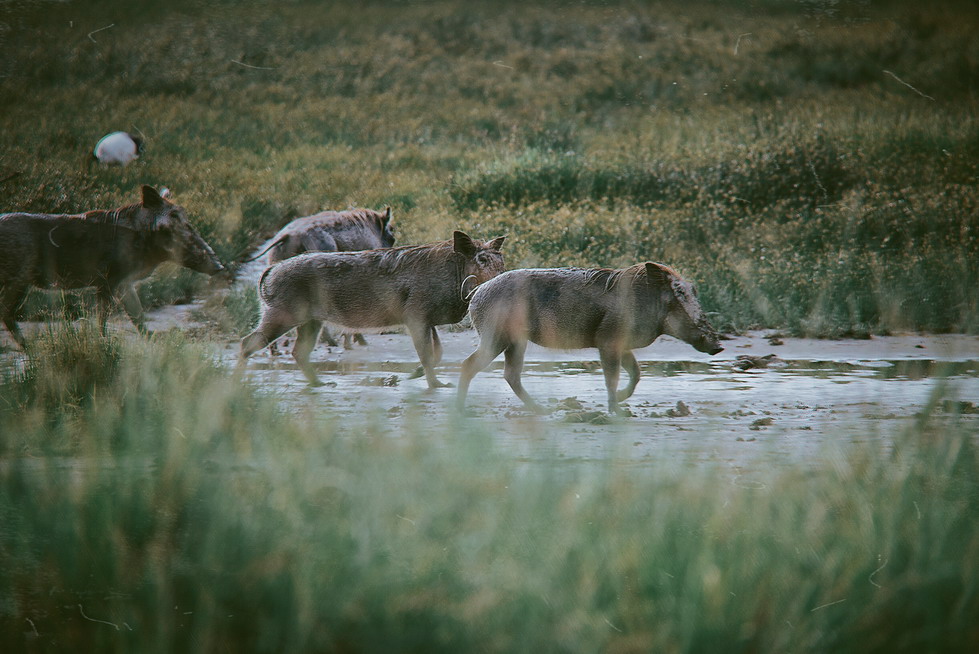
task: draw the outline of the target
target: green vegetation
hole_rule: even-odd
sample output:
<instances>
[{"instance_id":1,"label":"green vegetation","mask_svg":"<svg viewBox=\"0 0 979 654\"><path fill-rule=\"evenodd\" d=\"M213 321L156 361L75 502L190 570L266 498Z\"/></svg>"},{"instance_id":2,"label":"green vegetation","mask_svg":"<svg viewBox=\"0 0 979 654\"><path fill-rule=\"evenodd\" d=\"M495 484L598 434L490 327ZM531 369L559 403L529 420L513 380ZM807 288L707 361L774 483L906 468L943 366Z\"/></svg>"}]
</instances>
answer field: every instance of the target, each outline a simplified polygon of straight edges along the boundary
<instances>
[{"instance_id":1,"label":"green vegetation","mask_svg":"<svg viewBox=\"0 0 979 654\"><path fill-rule=\"evenodd\" d=\"M905 329L975 330L979 279L979 111L979 13L970 2L949 2L926 10L911 2L766 1L753 3L460 3L180 2L155 7L132 2L36 2L0 3L3 89L0 99L0 178L21 171L0 185L3 210L77 211L132 202L140 182L171 186L224 260L238 260L290 218L326 208L393 205L402 244L444 239L457 227L485 236L509 230L510 265L616 266L650 259L671 263L700 284L707 307L727 330L758 326L823 336ZM144 133L146 157L125 170L86 168L83 158L110 128ZM143 289L147 303L169 302L201 290L203 282L187 273Z\"/></svg>"},{"instance_id":2,"label":"green vegetation","mask_svg":"<svg viewBox=\"0 0 979 654\"><path fill-rule=\"evenodd\" d=\"M527 464L497 450L477 423L432 422L421 410L398 423L369 415L354 425L342 419L283 415L274 403L214 364L204 350L175 336L126 343L84 330L39 338L23 373L9 373L0 385L0 520L0 647L5 651L500 651L855 652L972 651L979 642L974 619L979 609L979 451L963 420L923 416L910 432L896 435L889 454L870 442L821 457L809 466L743 474L722 465L678 461L653 467L556 461Z\"/></svg>"}]
</instances>

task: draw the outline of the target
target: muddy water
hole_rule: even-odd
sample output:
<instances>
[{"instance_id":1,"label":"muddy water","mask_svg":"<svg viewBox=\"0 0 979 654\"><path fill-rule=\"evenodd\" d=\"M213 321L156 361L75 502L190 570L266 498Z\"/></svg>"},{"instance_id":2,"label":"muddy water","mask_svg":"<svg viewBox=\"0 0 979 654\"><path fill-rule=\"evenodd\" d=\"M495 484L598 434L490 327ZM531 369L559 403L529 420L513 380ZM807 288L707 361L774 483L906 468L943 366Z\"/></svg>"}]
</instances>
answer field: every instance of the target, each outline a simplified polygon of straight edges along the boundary
<instances>
[{"instance_id":1,"label":"muddy water","mask_svg":"<svg viewBox=\"0 0 979 654\"><path fill-rule=\"evenodd\" d=\"M939 392L945 398L938 411L956 414L979 431L979 338L965 335L931 336L908 335L846 341L787 339L773 346L761 333L726 340L724 352L712 358L666 336L636 353L643 374L635 395L625 405L634 416L611 420L606 413L604 381L595 351L562 352L529 347L523 382L530 393L552 410L547 416L536 416L525 411L502 378L502 357L474 380L469 395L470 422L492 433L499 445L517 457L529 459L606 460L629 464L687 458L726 462L736 468L808 460L854 442L869 441L885 449L902 426L911 425ZM369 334L369 346L350 349L319 347L312 356L325 387L309 389L290 356L260 352L249 361L248 377L279 395L286 406L317 409L352 426L366 413L381 413L395 434L406 424L458 424L453 408L454 388L428 392L424 379L409 379L418 362L409 338L403 334ZM445 355L440 371L441 380L455 383L462 360L474 349L479 339L472 330L442 332ZM223 351L231 365L235 352L231 346Z\"/></svg>"}]
</instances>

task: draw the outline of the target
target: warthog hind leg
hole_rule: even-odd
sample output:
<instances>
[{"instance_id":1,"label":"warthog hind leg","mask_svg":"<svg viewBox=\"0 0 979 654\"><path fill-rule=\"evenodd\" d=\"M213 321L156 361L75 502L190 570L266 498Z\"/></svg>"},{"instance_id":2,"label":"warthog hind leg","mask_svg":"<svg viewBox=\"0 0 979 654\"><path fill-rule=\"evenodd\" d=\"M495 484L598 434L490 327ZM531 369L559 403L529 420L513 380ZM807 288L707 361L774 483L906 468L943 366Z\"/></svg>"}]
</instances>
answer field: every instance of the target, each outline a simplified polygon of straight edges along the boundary
<instances>
[{"instance_id":1,"label":"warthog hind leg","mask_svg":"<svg viewBox=\"0 0 979 654\"><path fill-rule=\"evenodd\" d=\"M522 385L521 377L527 343L524 339L510 343L504 351L505 356L504 377L514 392L524 403L528 409L540 414L546 413L545 409L533 400Z\"/></svg>"},{"instance_id":2,"label":"warthog hind leg","mask_svg":"<svg viewBox=\"0 0 979 654\"><path fill-rule=\"evenodd\" d=\"M321 331L320 337L324 340L329 347L338 347L339 343L336 339L331 333L327 327L323 327ZM344 335L344 339L345 347L347 347L346 335Z\"/></svg>"},{"instance_id":3,"label":"warthog hind leg","mask_svg":"<svg viewBox=\"0 0 979 654\"><path fill-rule=\"evenodd\" d=\"M441 388L451 386L438 380L434 369L441 359L442 348L434 327L429 325L409 324L407 327L419 357L430 389ZM421 376L416 374L411 377Z\"/></svg>"},{"instance_id":4,"label":"warthog hind leg","mask_svg":"<svg viewBox=\"0 0 979 654\"><path fill-rule=\"evenodd\" d=\"M491 364L494 359L506 348L507 343L489 338L481 339L478 349L468 356L462 364L457 395L457 407L460 411L464 410L465 402L470 384L474 376Z\"/></svg>"},{"instance_id":5,"label":"warthog hind leg","mask_svg":"<svg viewBox=\"0 0 979 654\"><path fill-rule=\"evenodd\" d=\"M323 324L319 321L311 320L300 325L292 354L311 386L322 386L313 367L310 362L310 355L316 344Z\"/></svg>"},{"instance_id":6,"label":"warthog hind leg","mask_svg":"<svg viewBox=\"0 0 979 654\"><path fill-rule=\"evenodd\" d=\"M16 318L17 311L25 298L27 293L27 287L17 288L12 285L8 286L0 287L0 312L3 322L13 339L18 345L22 349L26 347L26 341L17 323Z\"/></svg>"},{"instance_id":7,"label":"warthog hind leg","mask_svg":"<svg viewBox=\"0 0 979 654\"><path fill-rule=\"evenodd\" d=\"M267 346L291 329L296 324L289 320L280 320L273 317L272 312L267 312L262 318L261 322L257 328L241 340L238 366L243 365L246 359L256 352Z\"/></svg>"}]
</instances>

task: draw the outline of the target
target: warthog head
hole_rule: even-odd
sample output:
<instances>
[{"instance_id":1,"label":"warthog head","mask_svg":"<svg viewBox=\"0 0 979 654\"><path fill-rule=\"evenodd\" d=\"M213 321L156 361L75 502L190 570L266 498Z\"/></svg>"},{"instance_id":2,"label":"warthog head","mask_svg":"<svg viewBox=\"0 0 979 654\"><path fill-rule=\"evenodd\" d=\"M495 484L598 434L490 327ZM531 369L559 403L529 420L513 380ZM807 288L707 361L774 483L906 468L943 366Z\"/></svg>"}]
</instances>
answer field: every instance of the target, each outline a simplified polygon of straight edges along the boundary
<instances>
[{"instance_id":1,"label":"warthog head","mask_svg":"<svg viewBox=\"0 0 979 654\"><path fill-rule=\"evenodd\" d=\"M695 287L689 282L681 278L666 267L651 263L645 263L647 282L657 288L666 289L667 303L666 314L663 325L663 333L672 336L689 344L699 351L714 355L724 350L719 344L719 337L709 322L699 302Z\"/></svg>"},{"instance_id":2,"label":"warthog head","mask_svg":"<svg viewBox=\"0 0 979 654\"><path fill-rule=\"evenodd\" d=\"M212 249L188 221L184 208L169 201L170 193L166 188L159 194L153 187L143 185L142 190L141 210L142 214L140 224L144 225L162 238L171 260L195 271L211 275L227 272Z\"/></svg>"},{"instance_id":3,"label":"warthog head","mask_svg":"<svg viewBox=\"0 0 979 654\"><path fill-rule=\"evenodd\" d=\"M464 257L463 273L465 294L477 286L495 277L504 272L505 268L503 255L500 250L506 237L502 236L486 242L477 241L460 231L454 231L453 236L453 250Z\"/></svg>"}]
</instances>

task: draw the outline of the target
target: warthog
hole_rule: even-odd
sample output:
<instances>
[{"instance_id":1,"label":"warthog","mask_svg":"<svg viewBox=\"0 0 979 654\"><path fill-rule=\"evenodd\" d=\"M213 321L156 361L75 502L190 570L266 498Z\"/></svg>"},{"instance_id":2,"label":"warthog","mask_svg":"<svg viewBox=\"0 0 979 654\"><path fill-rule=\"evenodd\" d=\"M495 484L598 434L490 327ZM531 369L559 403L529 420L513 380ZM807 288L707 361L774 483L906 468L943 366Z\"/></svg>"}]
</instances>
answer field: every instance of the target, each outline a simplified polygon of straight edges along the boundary
<instances>
[{"instance_id":1,"label":"warthog","mask_svg":"<svg viewBox=\"0 0 979 654\"><path fill-rule=\"evenodd\" d=\"M305 252L320 251L324 252L353 251L392 247L396 239L390 227L391 208L387 207L383 213L367 209L357 209L338 212L327 211L294 220L279 231L268 249L268 261L270 265Z\"/></svg>"},{"instance_id":2,"label":"warthog","mask_svg":"<svg viewBox=\"0 0 979 654\"><path fill-rule=\"evenodd\" d=\"M418 246L407 246L358 252L306 253L281 262L266 270L257 285L263 313L259 326L241 341L239 365L243 365L247 358L292 327L300 326L293 355L311 385L320 383L309 359L322 323L326 321L354 329L379 328L403 324L407 327L419 356L430 388L445 386L437 379L434 369L441 359L442 349L435 326L459 322L468 308L468 294L472 288L500 274L505 266L500 249L506 237L499 237L485 243L471 238L463 232L455 231L453 240Z\"/></svg>"},{"instance_id":3,"label":"warthog","mask_svg":"<svg viewBox=\"0 0 979 654\"><path fill-rule=\"evenodd\" d=\"M294 220L281 229L275 236L271 245L266 249L268 253L267 260L270 265L306 252L319 251L323 252L354 251L393 247L396 239L391 229L391 208L387 207L382 213L368 209L355 209L337 212L327 211ZM324 327L322 336L330 346L338 346L336 341ZM362 345L367 345L364 337L360 333L352 335ZM350 345L350 334L344 334L345 347Z\"/></svg>"},{"instance_id":4,"label":"warthog","mask_svg":"<svg viewBox=\"0 0 979 654\"><path fill-rule=\"evenodd\" d=\"M0 215L0 316L15 341L23 347L24 339L16 321L16 314L30 287L73 289L94 286L97 292L99 321L103 334L110 305L114 298L119 301L137 328L145 332L142 308L134 287L134 282L149 275L161 262L172 261L196 271L212 275L225 270L213 251L190 224L183 208L170 202L150 186L142 186L142 202L109 211L93 211L75 215L13 213Z\"/></svg>"},{"instance_id":5,"label":"warthog","mask_svg":"<svg viewBox=\"0 0 979 654\"><path fill-rule=\"evenodd\" d=\"M542 411L521 385L521 371L528 341L547 347L563 349L598 348L607 388L609 413L623 413L619 404L633 394L640 377L639 365L631 350L647 346L664 333L691 344L699 351L715 354L721 351L716 333L703 313L692 285L666 265L646 263L619 270L567 268L563 269L526 269L507 272L477 288L470 302L470 315L480 338L479 347L463 362L456 403L462 410L472 377L491 363L501 352L505 353L504 377L517 396L532 410ZM623 390L617 391L620 367L624 367L629 375L629 385Z\"/></svg>"}]
</instances>

